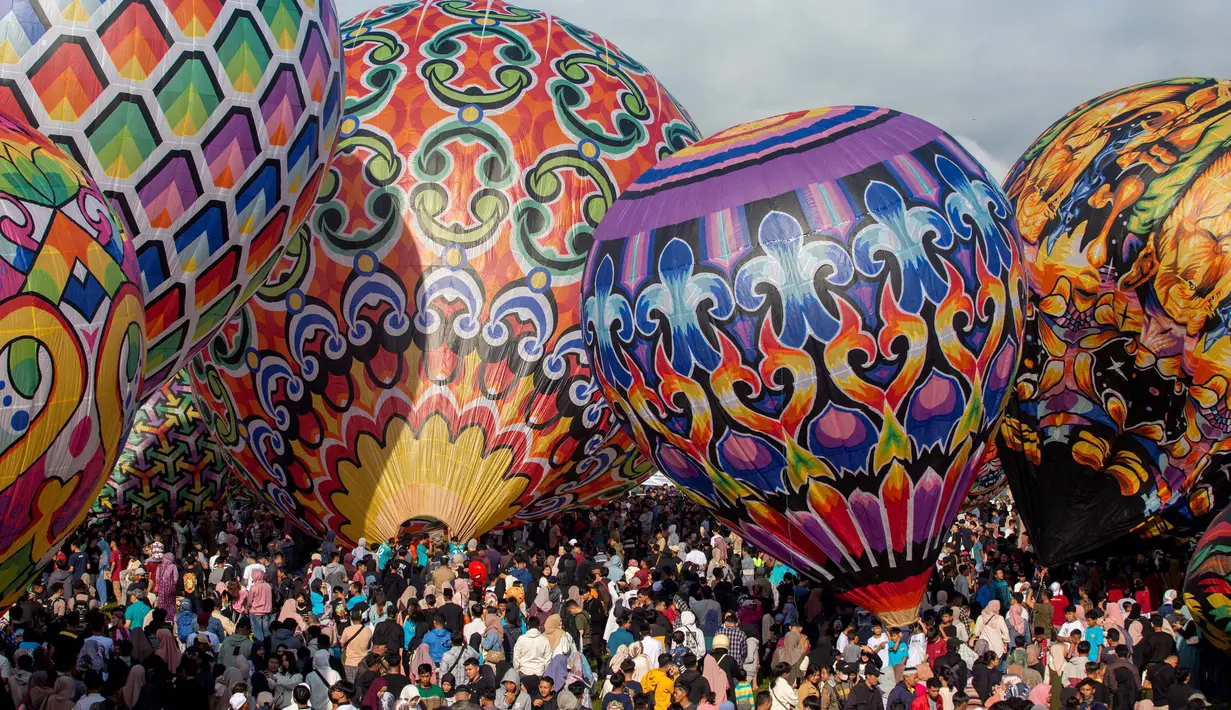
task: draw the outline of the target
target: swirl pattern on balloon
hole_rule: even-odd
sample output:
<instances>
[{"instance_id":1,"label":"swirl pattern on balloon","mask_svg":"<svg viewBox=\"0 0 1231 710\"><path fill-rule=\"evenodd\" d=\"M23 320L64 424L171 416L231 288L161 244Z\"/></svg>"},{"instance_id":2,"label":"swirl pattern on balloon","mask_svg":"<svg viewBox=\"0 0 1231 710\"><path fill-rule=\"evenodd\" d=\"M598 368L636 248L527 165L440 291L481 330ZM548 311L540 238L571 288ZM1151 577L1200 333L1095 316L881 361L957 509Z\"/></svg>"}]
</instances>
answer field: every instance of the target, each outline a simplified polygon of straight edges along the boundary
<instances>
[{"instance_id":1,"label":"swirl pattern on balloon","mask_svg":"<svg viewBox=\"0 0 1231 710\"><path fill-rule=\"evenodd\" d=\"M308 215L336 140L340 118L343 75L335 0L14 0L0 4L0 106L48 134L95 176L136 245L144 292L149 339L142 396L150 395L175 374L265 278L273 258Z\"/></svg>"},{"instance_id":2,"label":"swirl pattern on balloon","mask_svg":"<svg viewBox=\"0 0 1231 710\"><path fill-rule=\"evenodd\" d=\"M972 481L978 459L1010 388L1020 346L1022 281L1010 207L980 165L940 129L895 111L866 107L837 107L784 115L727 130L676 153L639 178L612 207L600 227L585 273L583 325L607 399L630 422L640 447L678 484L757 545L801 572L833 585L849 599L890 619L914 612L942 540Z\"/></svg>"},{"instance_id":3,"label":"swirl pattern on balloon","mask_svg":"<svg viewBox=\"0 0 1231 710\"><path fill-rule=\"evenodd\" d=\"M190 376L182 370L145 402L137 412L125 446L93 509L100 513L118 509L127 509L144 518L153 515L170 516L179 512L199 513L215 508L227 489L230 467L214 437L209 431L196 401Z\"/></svg>"},{"instance_id":4,"label":"swirl pattern on balloon","mask_svg":"<svg viewBox=\"0 0 1231 710\"><path fill-rule=\"evenodd\" d=\"M1001 456L1035 548L1047 563L1073 558L1136 529L1153 534L1197 530L1231 495L1228 390L1231 371L1231 263L1227 257L1231 227L1231 153L1226 136L1231 129L1231 82L1208 79L1176 79L1138 85L1100 96L1074 109L1040 136L1013 168L1005 183L1021 229L1032 308L1022 374L1002 431Z\"/></svg>"},{"instance_id":5,"label":"swirl pattern on balloon","mask_svg":"<svg viewBox=\"0 0 1231 710\"><path fill-rule=\"evenodd\" d=\"M598 392L579 330L578 283L594 230L623 186L696 135L690 120L646 69L600 38L559 18L497 2L449 1L392 5L365 13L343 25L348 86L339 148L309 224L291 243L257 294L194 364L193 374L220 441L286 514L318 532L333 531L345 540L388 538L410 521L420 530L436 519L461 538L481 533L523 510L533 517L599 498L649 473Z\"/></svg>"},{"instance_id":6,"label":"swirl pattern on balloon","mask_svg":"<svg viewBox=\"0 0 1231 710\"><path fill-rule=\"evenodd\" d=\"M82 167L37 131L0 114L0 608L12 603L68 535L80 525L117 459L137 405L145 337L138 264L133 247L100 191Z\"/></svg>"}]
</instances>

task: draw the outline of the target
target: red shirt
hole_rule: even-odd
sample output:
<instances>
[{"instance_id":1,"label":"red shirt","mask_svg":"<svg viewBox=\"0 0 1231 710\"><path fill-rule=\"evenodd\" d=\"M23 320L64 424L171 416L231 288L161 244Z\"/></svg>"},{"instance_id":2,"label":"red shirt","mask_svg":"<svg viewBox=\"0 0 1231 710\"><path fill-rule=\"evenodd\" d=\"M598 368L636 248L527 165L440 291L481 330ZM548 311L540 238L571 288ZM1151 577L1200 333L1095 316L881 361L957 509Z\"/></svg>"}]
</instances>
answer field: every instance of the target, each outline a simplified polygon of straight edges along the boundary
<instances>
[{"instance_id":1,"label":"red shirt","mask_svg":"<svg viewBox=\"0 0 1231 710\"><path fill-rule=\"evenodd\" d=\"M1070 605L1070 600L1063 594L1051 596L1050 602L1055 610L1055 614L1054 618L1060 620L1064 620L1065 608Z\"/></svg>"}]
</instances>

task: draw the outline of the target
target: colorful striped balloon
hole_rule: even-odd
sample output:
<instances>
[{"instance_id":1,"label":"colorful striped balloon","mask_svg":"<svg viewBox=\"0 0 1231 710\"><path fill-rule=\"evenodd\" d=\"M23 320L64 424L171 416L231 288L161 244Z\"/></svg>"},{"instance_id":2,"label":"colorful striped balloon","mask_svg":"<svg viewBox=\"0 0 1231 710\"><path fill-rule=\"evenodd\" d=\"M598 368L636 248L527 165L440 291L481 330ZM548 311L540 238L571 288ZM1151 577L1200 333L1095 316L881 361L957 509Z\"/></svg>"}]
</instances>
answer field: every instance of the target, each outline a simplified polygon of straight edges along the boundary
<instances>
[{"instance_id":1,"label":"colorful striped balloon","mask_svg":"<svg viewBox=\"0 0 1231 710\"><path fill-rule=\"evenodd\" d=\"M1183 588L1184 603L1207 643L1225 652L1231 652L1231 505L1215 518L1198 542L1188 567Z\"/></svg>"},{"instance_id":2,"label":"colorful striped balloon","mask_svg":"<svg viewBox=\"0 0 1231 710\"><path fill-rule=\"evenodd\" d=\"M1019 356L1024 285L1011 208L985 169L948 135L924 121L885 108L835 107L787 114L730 129L678 152L647 172L617 199L597 230L583 281L583 326L603 390L616 411L629 420L641 450L686 491L758 546L893 624L912 621L942 541L970 486L983 448L1007 397Z\"/></svg>"}]
</instances>

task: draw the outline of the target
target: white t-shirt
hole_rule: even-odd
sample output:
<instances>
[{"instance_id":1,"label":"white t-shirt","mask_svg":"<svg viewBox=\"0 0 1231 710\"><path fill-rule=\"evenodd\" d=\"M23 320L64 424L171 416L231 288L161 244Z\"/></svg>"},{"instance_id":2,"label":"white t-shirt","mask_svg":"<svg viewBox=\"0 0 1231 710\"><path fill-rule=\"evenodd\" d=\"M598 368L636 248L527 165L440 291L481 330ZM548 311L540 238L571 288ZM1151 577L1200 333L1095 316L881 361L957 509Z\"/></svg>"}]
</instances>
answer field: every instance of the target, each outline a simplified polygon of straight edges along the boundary
<instances>
[{"instance_id":1,"label":"white t-shirt","mask_svg":"<svg viewBox=\"0 0 1231 710\"><path fill-rule=\"evenodd\" d=\"M882 662L882 668L889 668L888 645L889 640L887 634L882 631L880 635L871 636L867 644L871 649L877 649L877 654L880 658Z\"/></svg>"},{"instance_id":2,"label":"white t-shirt","mask_svg":"<svg viewBox=\"0 0 1231 710\"><path fill-rule=\"evenodd\" d=\"M242 579L243 579L245 588L247 588L251 584L253 572L258 569L263 572L267 571L264 565L258 562L254 562L245 567L243 572ZM266 581L270 581L267 578Z\"/></svg>"},{"instance_id":3,"label":"white t-shirt","mask_svg":"<svg viewBox=\"0 0 1231 710\"><path fill-rule=\"evenodd\" d=\"M1067 641L1071 632L1075 630L1080 632L1084 638L1085 627L1086 628L1083 622L1079 620L1075 620L1071 622L1066 622L1060 627L1059 634L1060 639Z\"/></svg>"},{"instance_id":4,"label":"white t-shirt","mask_svg":"<svg viewBox=\"0 0 1231 710\"><path fill-rule=\"evenodd\" d=\"M480 616L466 624L463 628L463 641L468 643L473 634L479 634L482 638L486 628L486 624L482 617Z\"/></svg>"},{"instance_id":5,"label":"white t-shirt","mask_svg":"<svg viewBox=\"0 0 1231 710\"><path fill-rule=\"evenodd\" d=\"M105 702L105 698L100 693L88 693L79 700L77 702L74 706L74 710L91 710L95 704L100 704Z\"/></svg>"}]
</instances>

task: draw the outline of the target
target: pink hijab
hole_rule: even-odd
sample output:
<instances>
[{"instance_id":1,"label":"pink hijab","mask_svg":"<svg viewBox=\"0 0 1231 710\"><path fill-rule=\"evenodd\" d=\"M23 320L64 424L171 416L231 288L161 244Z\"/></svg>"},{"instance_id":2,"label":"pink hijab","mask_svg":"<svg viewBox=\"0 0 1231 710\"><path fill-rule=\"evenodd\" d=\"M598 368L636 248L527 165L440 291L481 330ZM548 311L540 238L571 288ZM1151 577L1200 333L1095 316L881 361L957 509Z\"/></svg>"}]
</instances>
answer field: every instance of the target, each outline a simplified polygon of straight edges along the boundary
<instances>
[{"instance_id":1,"label":"pink hijab","mask_svg":"<svg viewBox=\"0 0 1231 710\"><path fill-rule=\"evenodd\" d=\"M155 653L166 663L170 672L175 673L178 668L180 662L181 656L177 641L171 631L165 628L160 628L156 634L156 638L159 642L159 646Z\"/></svg>"},{"instance_id":2,"label":"pink hijab","mask_svg":"<svg viewBox=\"0 0 1231 710\"><path fill-rule=\"evenodd\" d=\"M713 656L708 653L705 658L702 675L709 684L711 690L715 695L717 705L725 702L728 696L729 684L726 673L722 670Z\"/></svg>"},{"instance_id":3,"label":"pink hijab","mask_svg":"<svg viewBox=\"0 0 1231 710\"><path fill-rule=\"evenodd\" d=\"M1046 708L1050 706L1050 700L1051 686L1047 683L1040 683L1032 688L1026 698L1032 703Z\"/></svg>"}]
</instances>

